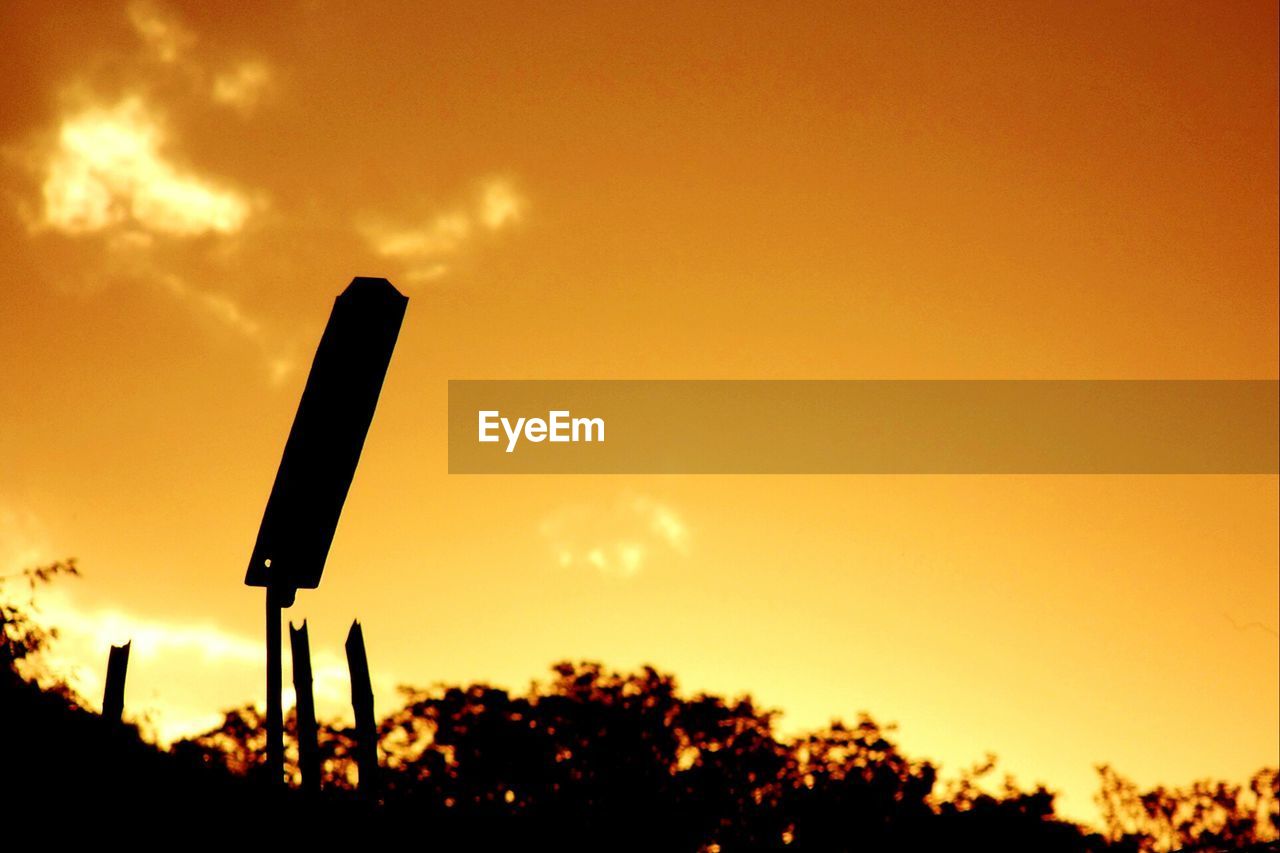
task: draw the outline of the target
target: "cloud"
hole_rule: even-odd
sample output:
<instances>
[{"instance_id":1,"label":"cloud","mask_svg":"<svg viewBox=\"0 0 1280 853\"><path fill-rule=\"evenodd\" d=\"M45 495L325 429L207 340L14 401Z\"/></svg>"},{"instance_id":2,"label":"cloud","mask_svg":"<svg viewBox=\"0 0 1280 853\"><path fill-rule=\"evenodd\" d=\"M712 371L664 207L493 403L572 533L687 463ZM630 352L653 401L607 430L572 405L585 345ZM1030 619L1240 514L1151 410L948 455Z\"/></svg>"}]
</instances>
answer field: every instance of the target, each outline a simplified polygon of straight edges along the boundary
<instances>
[{"instance_id":1,"label":"cloud","mask_svg":"<svg viewBox=\"0 0 1280 853\"><path fill-rule=\"evenodd\" d=\"M511 227L523 218L528 203L506 180L490 179L484 183L473 205L457 207L435 215L420 223L408 226L388 224L385 220L365 220L356 226L372 250L380 256L402 262L404 269L402 279L410 283L419 283L439 279L450 271L450 261L464 249L480 229L495 232Z\"/></svg>"},{"instance_id":2,"label":"cloud","mask_svg":"<svg viewBox=\"0 0 1280 853\"><path fill-rule=\"evenodd\" d=\"M258 60L251 60L236 65L233 69L215 75L211 91L211 98L217 103L233 107L246 113L256 107L272 80L271 72L266 64Z\"/></svg>"},{"instance_id":3,"label":"cloud","mask_svg":"<svg viewBox=\"0 0 1280 853\"><path fill-rule=\"evenodd\" d=\"M62 115L51 145L40 145L42 213L32 225L71 235L94 234L112 229L125 231L135 249L147 238L234 234L242 229L257 204L245 194L178 163L173 157L169 130L152 103L135 93L110 102L84 93L94 88L82 81L70 87L81 106ZM189 56L197 37L172 14L151 2L136 0L126 7L127 18L145 45L148 55L172 67L161 76L188 81L198 98L247 112L256 104L273 77L267 64L257 59L242 61L210 79L203 63ZM152 90L157 69L143 65L133 69L142 76L132 87L135 92Z\"/></svg>"},{"instance_id":4,"label":"cloud","mask_svg":"<svg viewBox=\"0 0 1280 853\"><path fill-rule=\"evenodd\" d=\"M402 259L449 254L457 250L470 234L472 222L465 213L454 212L440 215L421 227L393 230L373 230L366 233L376 253L383 256Z\"/></svg>"},{"instance_id":5,"label":"cloud","mask_svg":"<svg viewBox=\"0 0 1280 853\"><path fill-rule=\"evenodd\" d=\"M64 106L55 124L32 133L24 142L6 149L14 161L30 169L34 197L17 200L18 212L31 235L53 233L85 241L97 256L85 278L93 282L122 281L155 288L193 311L261 348L270 383L280 385L296 365L279 338L265 334L264 324L222 285L227 279L225 261L243 256L247 227L267 205L262 190L241 188L208 173L182 158L182 136L166 117L229 107L247 116L276 84L272 69L263 59L211 55L176 14L157 3L133 0L121 12L141 41L108 80L88 68L64 81L60 99ZM206 273L196 263L225 264ZM197 237L217 243L192 243Z\"/></svg>"},{"instance_id":6,"label":"cloud","mask_svg":"<svg viewBox=\"0 0 1280 853\"><path fill-rule=\"evenodd\" d=\"M180 276L164 270L151 252L160 239L184 239L205 235L231 237L242 230L255 205L243 194L177 165L166 154L167 130L139 96L128 96L114 105L89 107L69 113L60 123L54 145L44 154L41 190L43 208L37 220L31 223L33 230L52 230L71 237L103 235L113 263L104 269L122 268L131 279L157 282L161 289L198 312L240 335L264 345L261 326L230 294L199 289ZM273 382L283 378L285 371L271 367Z\"/></svg>"},{"instance_id":7,"label":"cloud","mask_svg":"<svg viewBox=\"0 0 1280 853\"><path fill-rule=\"evenodd\" d=\"M302 364L290 345L284 344L267 334L262 322L247 311L230 294L195 287L177 275L162 273L144 264L135 275L153 280L159 288L187 306L195 313L212 321L254 343L261 349L268 385L279 388Z\"/></svg>"},{"instance_id":8,"label":"cloud","mask_svg":"<svg viewBox=\"0 0 1280 853\"><path fill-rule=\"evenodd\" d=\"M51 561L47 540L47 533L41 521L33 513L20 509L0 499L0 577L16 575L29 568Z\"/></svg>"},{"instance_id":9,"label":"cloud","mask_svg":"<svg viewBox=\"0 0 1280 853\"><path fill-rule=\"evenodd\" d=\"M491 230L497 230L520 221L526 205L525 200L515 192L508 182L500 180L491 180L482 191L479 216L484 225Z\"/></svg>"},{"instance_id":10,"label":"cloud","mask_svg":"<svg viewBox=\"0 0 1280 853\"><path fill-rule=\"evenodd\" d=\"M296 358L288 356L280 356L269 359L268 364L269 381L272 386L280 386L298 366Z\"/></svg>"},{"instance_id":11,"label":"cloud","mask_svg":"<svg viewBox=\"0 0 1280 853\"><path fill-rule=\"evenodd\" d=\"M111 107L91 107L63 118L56 143L48 156L42 188L44 226L72 235L99 232L114 226L125 226L154 234L185 237L211 233L226 235L241 230L252 208L246 197L177 166L164 156L165 130L138 96L130 96Z\"/></svg>"},{"instance_id":12,"label":"cloud","mask_svg":"<svg viewBox=\"0 0 1280 853\"><path fill-rule=\"evenodd\" d=\"M246 114L255 107L273 79L270 67L259 58L242 61L225 70L214 73L210 85L205 63L190 55L198 40L194 32L182 24L177 15L158 5L144 0L134 0L125 8L129 22L145 47L145 57L173 67L171 74L183 76L214 103L232 107Z\"/></svg>"},{"instance_id":13,"label":"cloud","mask_svg":"<svg viewBox=\"0 0 1280 853\"><path fill-rule=\"evenodd\" d=\"M651 498L637 494L630 499L630 509L647 524L650 533L677 553L687 554L689 545L687 526L673 509Z\"/></svg>"},{"instance_id":14,"label":"cloud","mask_svg":"<svg viewBox=\"0 0 1280 853\"><path fill-rule=\"evenodd\" d=\"M655 556L688 556L690 543L687 525L674 509L649 496L637 494L623 494L610 506L579 505L562 508L543 519L539 526L539 532L547 542L557 563L564 568L584 567L608 576L626 578L637 576Z\"/></svg>"},{"instance_id":15,"label":"cloud","mask_svg":"<svg viewBox=\"0 0 1280 853\"><path fill-rule=\"evenodd\" d=\"M69 114L60 123L54 147L45 154L41 189L43 209L29 224L33 231L50 230L73 237L104 236L108 260L97 269L99 274L114 272L136 282L150 282L197 313L263 348L266 361L270 384L280 385L292 369L293 360L282 356L263 332L263 326L230 293L198 287L173 271L155 250L160 240L178 241L204 235L226 238L239 234L255 206L245 195L176 165L165 155L166 130L140 98L133 95L111 106L89 107Z\"/></svg>"},{"instance_id":16,"label":"cloud","mask_svg":"<svg viewBox=\"0 0 1280 853\"><path fill-rule=\"evenodd\" d=\"M127 15L131 24L155 58L165 63L173 63L196 42L195 34L184 27L173 15L153 4L142 0L136 0L127 6Z\"/></svg>"},{"instance_id":17,"label":"cloud","mask_svg":"<svg viewBox=\"0 0 1280 853\"><path fill-rule=\"evenodd\" d=\"M161 278L161 282L168 291L178 299L191 303L196 309L238 333L249 338L259 338L261 330L260 323L246 314L235 300L225 294L199 290L192 287L175 275L166 275ZM282 359L273 359L269 367L274 382L277 375L281 380L288 371L287 367L280 367L288 363Z\"/></svg>"}]
</instances>

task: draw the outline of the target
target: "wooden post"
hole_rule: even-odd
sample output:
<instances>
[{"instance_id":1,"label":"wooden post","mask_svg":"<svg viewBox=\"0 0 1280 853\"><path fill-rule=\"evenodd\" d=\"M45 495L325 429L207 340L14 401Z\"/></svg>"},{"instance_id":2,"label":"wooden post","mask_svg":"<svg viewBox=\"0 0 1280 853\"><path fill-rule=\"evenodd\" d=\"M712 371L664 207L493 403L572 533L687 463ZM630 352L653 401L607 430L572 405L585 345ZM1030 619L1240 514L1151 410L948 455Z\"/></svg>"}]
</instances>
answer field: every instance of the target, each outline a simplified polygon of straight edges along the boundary
<instances>
[{"instance_id":1,"label":"wooden post","mask_svg":"<svg viewBox=\"0 0 1280 853\"><path fill-rule=\"evenodd\" d=\"M122 717L127 669L131 645L131 641L121 646L114 645L110 648L103 703L103 716L113 722L119 722Z\"/></svg>"},{"instance_id":2,"label":"wooden post","mask_svg":"<svg viewBox=\"0 0 1280 853\"><path fill-rule=\"evenodd\" d=\"M362 630L358 621L353 621L345 646L350 672L352 703L356 726L356 759L358 768L359 788L362 795L371 801L375 801L377 796L377 775L378 771L377 738L371 682Z\"/></svg>"},{"instance_id":3,"label":"wooden post","mask_svg":"<svg viewBox=\"0 0 1280 853\"><path fill-rule=\"evenodd\" d=\"M296 706L297 734L300 770L303 790L310 795L318 794L321 787L318 735L312 687L313 680L309 654L309 640L306 620L296 630L290 622L290 634L294 683L297 699Z\"/></svg>"},{"instance_id":4,"label":"wooden post","mask_svg":"<svg viewBox=\"0 0 1280 853\"><path fill-rule=\"evenodd\" d=\"M284 757L282 699L281 630L281 599L275 588L268 586L266 592L266 687L267 695L266 729L267 775L271 785L284 785L283 770Z\"/></svg>"}]
</instances>

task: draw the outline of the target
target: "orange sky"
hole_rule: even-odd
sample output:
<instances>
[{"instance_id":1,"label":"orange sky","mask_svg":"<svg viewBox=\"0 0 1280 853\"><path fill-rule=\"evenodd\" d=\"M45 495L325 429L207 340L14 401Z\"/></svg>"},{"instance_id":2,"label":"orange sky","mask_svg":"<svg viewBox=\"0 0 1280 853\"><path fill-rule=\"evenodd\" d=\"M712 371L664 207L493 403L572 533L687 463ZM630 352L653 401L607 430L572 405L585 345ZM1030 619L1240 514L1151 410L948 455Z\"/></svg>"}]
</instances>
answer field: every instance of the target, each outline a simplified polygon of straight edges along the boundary
<instances>
[{"instance_id":1,"label":"orange sky","mask_svg":"<svg viewBox=\"0 0 1280 853\"><path fill-rule=\"evenodd\" d=\"M1062 789L1067 814L1090 815L1094 763L1107 760L1146 785L1212 774L1240 779L1280 753L1277 477L451 477L446 473L445 384L451 378L1277 378L1277 15L1275 3L740 4L457 4L424 11L418 3L221 5L12 2L0 6L0 270L0 557L5 569L74 554L87 574L46 598L88 692L99 690L108 641L134 637L127 708L151 712L166 735L212 720L218 709L260 696L261 593L240 583L312 352L335 296L354 274L388 276L412 301L321 589L301 592L293 616L311 618L321 712L340 710L346 689L341 640L352 617L362 620L384 709L396 683L488 679L519 689L556 659L592 657L623 668L652 661L691 688L753 693L795 729L864 710L899 724L903 748L957 770L993 750L1020 779Z\"/></svg>"}]
</instances>

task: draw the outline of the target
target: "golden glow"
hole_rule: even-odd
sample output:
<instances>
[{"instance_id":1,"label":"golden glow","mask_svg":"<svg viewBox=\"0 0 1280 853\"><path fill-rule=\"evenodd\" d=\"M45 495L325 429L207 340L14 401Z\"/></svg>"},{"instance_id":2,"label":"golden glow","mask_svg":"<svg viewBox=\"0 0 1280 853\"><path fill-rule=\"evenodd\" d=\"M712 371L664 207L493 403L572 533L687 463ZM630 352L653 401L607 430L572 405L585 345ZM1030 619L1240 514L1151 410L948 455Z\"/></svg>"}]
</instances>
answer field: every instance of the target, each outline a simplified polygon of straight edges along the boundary
<instances>
[{"instance_id":1,"label":"golden glow","mask_svg":"<svg viewBox=\"0 0 1280 853\"><path fill-rule=\"evenodd\" d=\"M260 680L262 645L259 637L233 633L209 621L181 622L129 613L112 606L85 607L63 589L40 593L40 620L59 630L59 643L47 662L53 670L69 675L72 685L92 702L99 701L104 687L101 663L109 646L131 641L130 671L134 684L165 683L182 686L163 701L164 711L148 721L163 743L216 725L222 717L216 704L220 684L237 684L244 700L263 704ZM313 696L322 715L349 719L350 690L346 660L340 648L322 647L312 650ZM379 699L389 707L396 697L396 685L384 669L375 681ZM291 682L287 678L283 697L286 708L297 701Z\"/></svg>"},{"instance_id":2,"label":"golden glow","mask_svg":"<svg viewBox=\"0 0 1280 853\"><path fill-rule=\"evenodd\" d=\"M77 556L85 578L65 584L68 658L100 678L111 639L134 638L126 712L153 711L167 734L261 695L261 596L241 579L313 352L336 294L355 275L386 275L412 300L320 590L302 592L290 616L308 619L318 667L336 665L352 618L363 623L381 713L398 700L393 685L483 680L519 691L557 659L593 658L619 668L651 662L691 691L752 692L791 732L863 711L898 724L903 750L958 771L994 751L1021 782L1061 789L1066 814L1089 816L1099 761L1149 786L1211 776L1241 780L1280 751L1280 507L1276 477L449 477L445 441L447 379L747 378L1276 378L1280 347L1276 3L1072 2L761 4L523 4L352 4L170 5L15 1L0 4L3 51L0 185L0 560Z\"/></svg>"}]
</instances>

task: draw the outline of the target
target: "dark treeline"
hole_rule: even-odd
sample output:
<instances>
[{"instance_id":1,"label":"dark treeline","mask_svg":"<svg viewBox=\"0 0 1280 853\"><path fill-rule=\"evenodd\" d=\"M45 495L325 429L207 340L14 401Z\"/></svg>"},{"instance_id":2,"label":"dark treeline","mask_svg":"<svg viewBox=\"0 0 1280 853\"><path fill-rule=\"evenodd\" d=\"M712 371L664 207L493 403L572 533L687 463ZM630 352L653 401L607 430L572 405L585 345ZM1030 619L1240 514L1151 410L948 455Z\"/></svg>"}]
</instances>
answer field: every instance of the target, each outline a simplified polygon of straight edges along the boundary
<instances>
[{"instance_id":1,"label":"dark treeline","mask_svg":"<svg viewBox=\"0 0 1280 853\"><path fill-rule=\"evenodd\" d=\"M155 827L241 841L272 836L330 840L347 834L420 842L427 849L510 849L700 851L822 851L952 849L1071 851L1121 851L1278 849L1280 783L1275 770L1263 770L1243 785L1201 782L1188 788L1142 791L1108 767L1101 768L1099 802L1107 826L1097 834L1056 816L1051 791L981 783L994 772L990 763L941 783L935 764L906 756L887 729L868 716L789 740L775 733L775 714L744 698L681 694L672 676L650 669L620 674L593 663L557 664L551 679L519 694L480 684L405 691L405 704L379 722L381 771L375 796L358 785L352 730L333 723L320 726L324 789L315 797L273 789L262 776L265 735L259 710L249 707L229 711L220 727L161 751L126 724L108 724L63 684L36 685L25 663L49 640L18 607L5 605L0 653L0 839L24 823L67 831L66 815L102 826ZM296 740L289 720L289 772L297 783Z\"/></svg>"},{"instance_id":2,"label":"dark treeline","mask_svg":"<svg viewBox=\"0 0 1280 853\"><path fill-rule=\"evenodd\" d=\"M775 713L758 708L749 697L731 700L712 695L681 696L672 677L649 668L630 673L613 672L595 663L562 663L553 667L553 678L518 695L483 684L405 691L405 706L382 719L378 730L382 763L379 794L383 816L394 825L421 821L451 839L518 839L574 848L690 851L781 850L812 851L951 849L1074 851L1236 850L1257 845L1280 829L1278 773L1264 769L1243 786L1203 782L1186 789L1140 790L1109 767L1099 767L1106 832L1096 834L1055 816L1053 794L1040 786L1026 791L1007 779L994 787L981 783L994 772L993 760L942 784L935 764L906 756L886 730L867 715L789 740L775 734ZM259 710L247 706L228 713L221 727L176 745L173 752L244 777L261 769L264 737ZM322 727L320 739L326 791L357 793L353 730L332 724Z\"/></svg>"}]
</instances>

